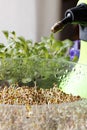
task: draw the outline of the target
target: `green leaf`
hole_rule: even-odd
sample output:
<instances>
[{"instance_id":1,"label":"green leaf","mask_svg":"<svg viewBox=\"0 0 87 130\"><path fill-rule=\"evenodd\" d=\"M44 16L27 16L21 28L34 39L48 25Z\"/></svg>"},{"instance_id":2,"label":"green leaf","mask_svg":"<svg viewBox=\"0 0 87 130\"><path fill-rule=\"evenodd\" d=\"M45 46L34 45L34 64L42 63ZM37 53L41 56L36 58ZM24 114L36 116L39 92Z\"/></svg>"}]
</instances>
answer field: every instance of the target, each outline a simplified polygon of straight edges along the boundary
<instances>
[{"instance_id":1,"label":"green leaf","mask_svg":"<svg viewBox=\"0 0 87 130\"><path fill-rule=\"evenodd\" d=\"M10 32L15 36L16 35L15 31Z\"/></svg>"},{"instance_id":2,"label":"green leaf","mask_svg":"<svg viewBox=\"0 0 87 130\"><path fill-rule=\"evenodd\" d=\"M23 36L19 36L21 37L18 37L19 40L24 43L26 42L25 38Z\"/></svg>"},{"instance_id":3,"label":"green leaf","mask_svg":"<svg viewBox=\"0 0 87 130\"><path fill-rule=\"evenodd\" d=\"M2 43L0 43L0 49L4 48L6 46Z\"/></svg>"},{"instance_id":4,"label":"green leaf","mask_svg":"<svg viewBox=\"0 0 87 130\"><path fill-rule=\"evenodd\" d=\"M32 44L32 40L26 40L26 43L28 43Z\"/></svg>"},{"instance_id":5,"label":"green leaf","mask_svg":"<svg viewBox=\"0 0 87 130\"><path fill-rule=\"evenodd\" d=\"M66 39L62 41L64 45L69 46L71 47L73 44L73 42L71 40L67 39Z\"/></svg>"},{"instance_id":6,"label":"green leaf","mask_svg":"<svg viewBox=\"0 0 87 130\"><path fill-rule=\"evenodd\" d=\"M23 78L22 81L23 83L27 83L32 81L32 78Z\"/></svg>"},{"instance_id":7,"label":"green leaf","mask_svg":"<svg viewBox=\"0 0 87 130\"><path fill-rule=\"evenodd\" d=\"M55 41L52 46L55 50L59 50L60 48L61 46L62 48L63 44L61 41Z\"/></svg>"},{"instance_id":8,"label":"green leaf","mask_svg":"<svg viewBox=\"0 0 87 130\"><path fill-rule=\"evenodd\" d=\"M6 38L7 40L9 36L9 32L7 31L2 31L4 35Z\"/></svg>"},{"instance_id":9,"label":"green leaf","mask_svg":"<svg viewBox=\"0 0 87 130\"><path fill-rule=\"evenodd\" d=\"M15 39L16 37L16 35L15 31L12 31L11 34L12 34L12 38Z\"/></svg>"},{"instance_id":10,"label":"green leaf","mask_svg":"<svg viewBox=\"0 0 87 130\"><path fill-rule=\"evenodd\" d=\"M0 52L0 58L4 58L4 53L2 52Z\"/></svg>"},{"instance_id":11,"label":"green leaf","mask_svg":"<svg viewBox=\"0 0 87 130\"><path fill-rule=\"evenodd\" d=\"M72 61L75 62L79 61L78 60L78 57L76 56L75 55Z\"/></svg>"}]
</instances>

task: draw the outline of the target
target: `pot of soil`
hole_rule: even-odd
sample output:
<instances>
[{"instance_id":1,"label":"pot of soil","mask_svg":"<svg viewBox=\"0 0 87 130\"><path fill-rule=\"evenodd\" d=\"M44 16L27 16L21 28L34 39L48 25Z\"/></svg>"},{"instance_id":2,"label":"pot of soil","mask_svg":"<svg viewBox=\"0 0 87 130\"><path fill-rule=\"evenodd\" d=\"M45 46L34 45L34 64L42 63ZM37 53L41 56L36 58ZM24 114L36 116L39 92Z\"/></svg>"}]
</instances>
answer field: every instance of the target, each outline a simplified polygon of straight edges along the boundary
<instances>
[{"instance_id":1,"label":"pot of soil","mask_svg":"<svg viewBox=\"0 0 87 130\"><path fill-rule=\"evenodd\" d=\"M36 130L40 129L42 130L46 129L49 130L56 130L58 129L63 130L66 128L67 130L71 128L75 129L78 128L82 128L86 129L87 113L86 115L87 107L87 101L86 99L82 99L79 95L75 96L71 94L67 94L63 92L61 88L59 87L62 82L64 81L64 83L68 81L70 77L68 76L70 75L72 71L76 71L74 69L77 64L72 62L67 61L62 59L44 59L18 58L20 59L17 58L13 59L6 59L0 60L0 87L1 85L0 94L0 113L1 117L0 121L1 125L0 124L0 129L4 130L9 129L19 129L19 130L23 129L23 130L27 129L31 130L35 128L36 128ZM78 64L79 68L82 66L82 67L86 67L86 66ZM83 72L84 77L87 73L83 71ZM77 74L78 80L79 78L80 74ZM29 83L33 82L33 85ZM83 123L83 125L80 124ZM75 78L77 77L72 77Z\"/></svg>"}]
</instances>

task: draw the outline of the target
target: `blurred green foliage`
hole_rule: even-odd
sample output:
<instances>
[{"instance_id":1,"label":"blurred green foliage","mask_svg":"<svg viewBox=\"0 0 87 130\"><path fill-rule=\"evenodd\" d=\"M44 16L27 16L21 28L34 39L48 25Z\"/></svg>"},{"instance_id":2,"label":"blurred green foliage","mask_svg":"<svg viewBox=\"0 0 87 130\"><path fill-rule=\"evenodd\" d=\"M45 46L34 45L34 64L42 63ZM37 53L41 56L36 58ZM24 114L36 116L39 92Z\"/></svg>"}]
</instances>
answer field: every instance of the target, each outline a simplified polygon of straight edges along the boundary
<instances>
[{"instance_id":1,"label":"blurred green foliage","mask_svg":"<svg viewBox=\"0 0 87 130\"><path fill-rule=\"evenodd\" d=\"M12 83L18 83L21 85L22 83L31 85L32 87L32 80L33 82L37 81L39 85L42 79L43 80L42 82L48 81L52 83L52 80L54 84L54 82L58 82L56 78L55 80L55 76L57 72L58 68L61 68L61 64L58 63L57 60L60 59L70 60L69 55L69 50L73 43L73 42L67 39L62 41L56 40L53 34L49 34L51 35L48 37L42 37L40 42L35 42L35 43L31 40L27 40L22 36L17 36L15 32L13 31L14 32L3 31L3 33L6 39L6 44L2 43L0 45L0 80L7 80ZM46 85L45 83L43 87Z\"/></svg>"}]
</instances>

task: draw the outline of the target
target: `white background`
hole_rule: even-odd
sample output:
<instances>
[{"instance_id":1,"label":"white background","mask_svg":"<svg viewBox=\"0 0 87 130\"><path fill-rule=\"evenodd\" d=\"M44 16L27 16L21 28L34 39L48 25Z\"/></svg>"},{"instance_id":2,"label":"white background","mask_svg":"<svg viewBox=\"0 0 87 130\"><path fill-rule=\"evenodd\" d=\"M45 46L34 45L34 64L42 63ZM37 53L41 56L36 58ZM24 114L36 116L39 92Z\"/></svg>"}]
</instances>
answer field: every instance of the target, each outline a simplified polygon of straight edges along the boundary
<instances>
[{"instance_id":1,"label":"white background","mask_svg":"<svg viewBox=\"0 0 87 130\"><path fill-rule=\"evenodd\" d=\"M60 19L60 13L61 3L60 1L62 0L0 0L0 42L2 42L4 38L3 39L2 30L15 31L19 37L19 35L21 35L28 39L32 39L34 41L39 41L42 35L43 36L49 36L51 27L56 21Z\"/></svg>"}]
</instances>

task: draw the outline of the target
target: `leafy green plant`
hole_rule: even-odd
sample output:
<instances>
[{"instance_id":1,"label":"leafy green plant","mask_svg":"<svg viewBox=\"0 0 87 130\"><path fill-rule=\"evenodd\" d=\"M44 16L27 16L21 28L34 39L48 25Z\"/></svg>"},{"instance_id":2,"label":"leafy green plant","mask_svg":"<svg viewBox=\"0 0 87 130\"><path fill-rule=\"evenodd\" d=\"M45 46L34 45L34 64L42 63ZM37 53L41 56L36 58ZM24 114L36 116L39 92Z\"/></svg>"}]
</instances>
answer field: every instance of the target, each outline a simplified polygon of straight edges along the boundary
<instances>
[{"instance_id":1,"label":"leafy green plant","mask_svg":"<svg viewBox=\"0 0 87 130\"><path fill-rule=\"evenodd\" d=\"M5 46L4 44L0 44L0 57L3 58L23 58L36 57L34 56L41 58L57 58L61 57L66 58L68 56L67 53L68 49L72 46L73 42L67 39L63 41L59 41L55 39L53 34L52 34L48 37L42 37L40 42L36 43L34 43L30 40L26 40L23 36L17 37L15 32L13 31L14 32L3 31L3 33L7 40L7 45Z\"/></svg>"},{"instance_id":2,"label":"leafy green plant","mask_svg":"<svg viewBox=\"0 0 87 130\"><path fill-rule=\"evenodd\" d=\"M68 51L71 46L72 46L73 42L67 39L68 40L60 41L56 40L53 34L52 34L48 37L42 37L40 42L38 42L34 43L34 42L30 40L26 40L25 38L21 36L17 36L15 32L13 31L14 32L3 31L3 33L6 39L6 45L1 43L0 46L0 68L0 80L4 80L5 79L12 83L28 83L36 81L38 82L41 78L44 81L48 79L48 80L52 81L54 76L56 75L56 70L60 66L56 60L60 58L69 60L69 56ZM51 76L52 78L52 79L50 78ZM54 81L57 82L57 81L58 80Z\"/></svg>"}]
</instances>

